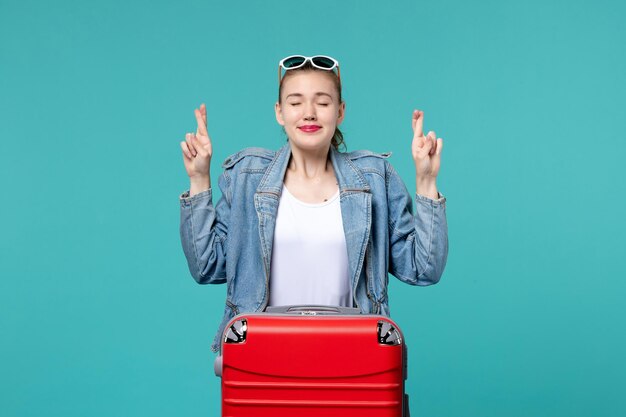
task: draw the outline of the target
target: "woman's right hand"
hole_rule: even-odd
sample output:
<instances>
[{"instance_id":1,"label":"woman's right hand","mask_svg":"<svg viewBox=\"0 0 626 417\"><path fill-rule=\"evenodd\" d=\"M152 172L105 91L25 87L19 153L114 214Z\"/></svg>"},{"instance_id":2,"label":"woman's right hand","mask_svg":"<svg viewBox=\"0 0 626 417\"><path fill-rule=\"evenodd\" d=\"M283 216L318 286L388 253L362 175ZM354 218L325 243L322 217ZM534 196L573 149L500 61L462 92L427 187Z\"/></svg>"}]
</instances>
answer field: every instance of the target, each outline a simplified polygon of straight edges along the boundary
<instances>
[{"instance_id":1,"label":"woman's right hand","mask_svg":"<svg viewBox=\"0 0 626 417\"><path fill-rule=\"evenodd\" d=\"M194 109L195 116L197 121L197 131L194 133L187 133L185 140L180 143L183 155L184 165L191 182L190 195L194 195L201 191L210 188L210 164L212 153L212 144L207 131L207 124L206 107L203 103L199 109Z\"/></svg>"}]
</instances>

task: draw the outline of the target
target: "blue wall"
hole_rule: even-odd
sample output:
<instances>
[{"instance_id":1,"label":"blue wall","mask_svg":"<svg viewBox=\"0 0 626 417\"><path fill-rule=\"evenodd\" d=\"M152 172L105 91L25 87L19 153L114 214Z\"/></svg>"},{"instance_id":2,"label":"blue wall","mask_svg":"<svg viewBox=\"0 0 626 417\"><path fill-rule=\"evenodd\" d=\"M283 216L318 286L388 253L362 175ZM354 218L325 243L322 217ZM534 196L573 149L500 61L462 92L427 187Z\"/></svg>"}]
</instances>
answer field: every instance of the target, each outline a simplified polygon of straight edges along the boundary
<instances>
[{"instance_id":1,"label":"blue wall","mask_svg":"<svg viewBox=\"0 0 626 417\"><path fill-rule=\"evenodd\" d=\"M273 117L277 61L285 55L325 53L340 59L348 113L343 128L349 148L395 152L391 161L411 188L415 187L410 152L412 108L425 109L425 130L435 130L445 141L439 187L447 197L451 255L442 282L431 288L413 288L391 280L391 311L406 333L411 353L408 388L415 416L626 416L625 388L624 282L625 190L624 180L625 6L618 1L398 1L394 2L356 1L275 2L41 1L0 0L0 184L3 194L0 221L0 405L2 416L216 416L219 412L219 379L213 376L210 343L223 310L225 288L197 286L188 273L178 238L178 196L188 185L178 142L195 126L193 107L207 102L209 131L215 148L213 176L219 175L219 161L243 146L279 147L285 139Z\"/></svg>"}]
</instances>

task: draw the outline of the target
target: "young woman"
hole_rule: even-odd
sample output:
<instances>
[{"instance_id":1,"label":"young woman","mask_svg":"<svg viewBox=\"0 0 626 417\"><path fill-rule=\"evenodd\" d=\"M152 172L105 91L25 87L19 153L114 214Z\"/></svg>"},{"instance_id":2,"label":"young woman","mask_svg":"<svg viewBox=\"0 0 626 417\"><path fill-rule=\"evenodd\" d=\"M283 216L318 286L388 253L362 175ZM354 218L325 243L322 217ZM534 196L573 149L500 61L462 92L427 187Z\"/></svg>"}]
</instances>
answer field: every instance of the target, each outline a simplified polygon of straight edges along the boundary
<instances>
[{"instance_id":1,"label":"young woman","mask_svg":"<svg viewBox=\"0 0 626 417\"><path fill-rule=\"evenodd\" d=\"M411 149L416 171L416 211L413 215L412 199L404 184L387 160L388 155L368 151L340 152L343 137L338 127L344 119L345 105L341 97L341 82L338 61L326 56L290 56L279 62L279 97L275 107L276 119L286 133L287 143L277 151L255 148L244 149L225 160L219 182L223 197L213 206L210 173L212 146L207 130L205 105L195 110L198 131L187 134L181 145L185 167L190 180L190 190L181 195L181 240L191 273L198 283L227 283L225 315L211 349L220 350L220 336L227 321L238 313L262 311L269 305L312 304L355 306L364 313L389 314L387 292L388 272L410 285L429 285L438 282L445 266L448 248L445 200L438 192L436 184L443 143L433 132L423 135L424 112L414 110L412 120L414 134Z\"/></svg>"}]
</instances>

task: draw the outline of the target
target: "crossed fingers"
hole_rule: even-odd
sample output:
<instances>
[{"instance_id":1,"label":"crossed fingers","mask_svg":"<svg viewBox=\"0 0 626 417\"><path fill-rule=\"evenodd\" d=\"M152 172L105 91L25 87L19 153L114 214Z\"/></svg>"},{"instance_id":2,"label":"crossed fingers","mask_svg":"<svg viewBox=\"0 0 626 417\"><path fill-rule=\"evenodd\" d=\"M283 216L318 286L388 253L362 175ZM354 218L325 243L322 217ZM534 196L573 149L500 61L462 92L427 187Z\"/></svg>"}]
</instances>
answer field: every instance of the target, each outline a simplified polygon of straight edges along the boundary
<instances>
[{"instance_id":1,"label":"crossed fingers","mask_svg":"<svg viewBox=\"0 0 626 417\"><path fill-rule=\"evenodd\" d=\"M197 129L195 133L186 133L185 140L180 143L181 148L186 158L190 160L199 155L204 158L210 155L210 140L208 136L206 108L205 104L202 104L199 109L194 109L194 113L197 121Z\"/></svg>"},{"instance_id":2,"label":"crossed fingers","mask_svg":"<svg viewBox=\"0 0 626 417\"><path fill-rule=\"evenodd\" d=\"M207 121L206 108L205 104L201 104L200 109L195 109L194 112L197 122L197 128L196 135L208 136L207 127Z\"/></svg>"},{"instance_id":3,"label":"crossed fingers","mask_svg":"<svg viewBox=\"0 0 626 417\"><path fill-rule=\"evenodd\" d=\"M412 120L412 126L414 133L413 142L417 147L415 151L417 157L421 159L429 155L438 155L441 153L443 145L443 140L437 137L435 131L429 131L425 137L423 131L424 112L420 110L414 110Z\"/></svg>"}]
</instances>

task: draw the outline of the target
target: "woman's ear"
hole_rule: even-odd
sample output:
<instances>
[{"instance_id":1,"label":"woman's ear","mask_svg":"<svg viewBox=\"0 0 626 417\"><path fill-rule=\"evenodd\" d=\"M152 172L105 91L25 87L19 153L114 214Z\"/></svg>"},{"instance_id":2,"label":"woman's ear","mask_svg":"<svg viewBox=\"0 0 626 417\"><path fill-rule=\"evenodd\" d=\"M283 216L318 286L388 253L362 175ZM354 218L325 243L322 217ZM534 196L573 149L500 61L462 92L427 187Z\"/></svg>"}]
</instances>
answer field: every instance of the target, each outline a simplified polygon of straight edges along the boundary
<instances>
[{"instance_id":1,"label":"woman's ear","mask_svg":"<svg viewBox=\"0 0 626 417\"><path fill-rule=\"evenodd\" d=\"M342 122L344 118L345 114L345 101L342 101L340 104L338 111L337 126L339 126Z\"/></svg>"},{"instance_id":2,"label":"woman's ear","mask_svg":"<svg viewBox=\"0 0 626 417\"><path fill-rule=\"evenodd\" d=\"M282 115L281 107L279 102L276 102L275 107L275 113L276 119L279 125L284 126L284 121Z\"/></svg>"}]
</instances>

